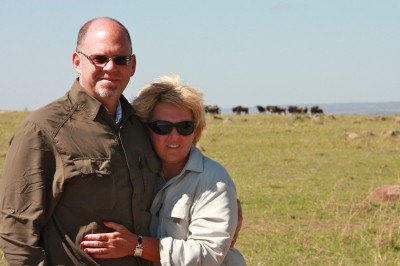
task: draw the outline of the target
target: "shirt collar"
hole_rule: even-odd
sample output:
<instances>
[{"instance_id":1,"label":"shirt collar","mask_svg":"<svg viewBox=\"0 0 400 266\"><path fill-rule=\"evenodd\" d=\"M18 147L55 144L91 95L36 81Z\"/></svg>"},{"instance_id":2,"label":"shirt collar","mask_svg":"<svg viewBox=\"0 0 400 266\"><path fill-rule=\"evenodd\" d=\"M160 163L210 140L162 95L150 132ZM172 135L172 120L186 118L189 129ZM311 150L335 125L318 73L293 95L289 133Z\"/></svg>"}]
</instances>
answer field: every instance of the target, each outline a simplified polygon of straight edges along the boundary
<instances>
[{"instance_id":1,"label":"shirt collar","mask_svg":"<svg viewBox=\"0 0 400 266\"><path fill-rule=\"evenodd\" d=\"M204 160L205 158L201 152L193 145L192 146L190 152L189 158L186 164L180 173L167 181L163 184L163 189L164 189L173 183L177 182L177 180L179 180L184 177L186 172L193 172L202 173L204 170ZM163 177L163 175L161 172L161 177Z\"/></svg>"},{"instance_id":2,"label":"shirt collar","mask_svg":"<svg viewBox=\"0 0 400 266\"><path fill-rule=\"evenodd\" d=\"M71 90L67 93L69 98L70 98L73 105L78 105L80 109L86 112L90 120L94 120L98 114L101 108L102 104L98 100L93 97L89 96L83 87L79 83L78 79L76 79L73 84ZM114 121L117 123L121 123L125 119L129 119L130 116L133 115L133 109L131 105L125 97L122 95L120 96L118 104Z\"/></svg>"},{"instance_id":3,"label":"shirt collar","mask_svg":"<svg viewBox=\"0 0 400 266\"><path fill-rule=\"evenodd\" d=\"M197 172L203 172L204 170L203 158L204 158L203 154L193 145L192 145L189 158L183 170L185 170Z\"/></svg>"},{"instance_id":4,"label":"shirt collar","mask_svg":"<svg viewBox=\"0 0 400 266\"><path fill-rule=\"evenodd\" d=\"M115 117L115 123L118 124L122 119L122 106L120 101L118 101L118 104Z\"/></svg>"}]
</instances>

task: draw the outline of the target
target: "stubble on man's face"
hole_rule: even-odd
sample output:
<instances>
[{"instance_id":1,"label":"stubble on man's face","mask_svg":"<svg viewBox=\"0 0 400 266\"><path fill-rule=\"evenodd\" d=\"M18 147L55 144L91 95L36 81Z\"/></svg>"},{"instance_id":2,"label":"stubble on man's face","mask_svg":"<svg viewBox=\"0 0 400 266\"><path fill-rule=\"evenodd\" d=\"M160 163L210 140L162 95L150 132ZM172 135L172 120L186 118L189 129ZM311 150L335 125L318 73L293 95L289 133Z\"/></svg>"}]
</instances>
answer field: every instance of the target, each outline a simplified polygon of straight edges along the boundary
<instances>
[{"instance_id":1,"label":"stubble on man's face","mask_svg":"<svg viewBox=\"0 0 400 266\"><path fill-rule=\"evenodd\" d=\"M105 87L100 87L98 91L98 96L99 94L100 98L107 99L114 99L118 97L118 91L116 90L111 90Z\"/></svg>"}]
</instances>

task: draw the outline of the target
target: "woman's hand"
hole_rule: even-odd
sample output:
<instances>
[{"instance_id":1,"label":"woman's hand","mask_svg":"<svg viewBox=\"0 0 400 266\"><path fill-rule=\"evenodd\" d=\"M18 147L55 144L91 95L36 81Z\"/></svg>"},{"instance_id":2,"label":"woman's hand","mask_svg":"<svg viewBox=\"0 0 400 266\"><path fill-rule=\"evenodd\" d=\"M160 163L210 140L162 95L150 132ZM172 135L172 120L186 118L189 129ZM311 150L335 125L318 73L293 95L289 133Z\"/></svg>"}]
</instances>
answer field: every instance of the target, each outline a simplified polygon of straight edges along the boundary
<instances>
[{"instance_id":1,"label":"woman's hand","mask_svg":"<svg viewBox=\"0 0 400 266\"><path fill-rule=\"evenodd\" d=\"M114 232L110 233L105 233L89 234L84 236L84 240L79 244L83 247L85 252L89 254L94 258L99 259L114 258L118 258L130 255L133 255L134 250L137 243L137 236L129 231L127 228L122 225L116 223L110 222L104 222L105 226L115 230Z\"/></svg>"},{"instance_id":2,"label":"woman's hand","mask_svg":"<svg viewBox=\"0 0 400 266\"><path fill-rule=\"evenodd\" d=\"M239 235L240 230L241 230L243 219L243 214L241 204L239 199L237 199L238 209L238 221L236 230L231 243L231 247L234 247L235 244Z\"/></svg>"}]
</instances>

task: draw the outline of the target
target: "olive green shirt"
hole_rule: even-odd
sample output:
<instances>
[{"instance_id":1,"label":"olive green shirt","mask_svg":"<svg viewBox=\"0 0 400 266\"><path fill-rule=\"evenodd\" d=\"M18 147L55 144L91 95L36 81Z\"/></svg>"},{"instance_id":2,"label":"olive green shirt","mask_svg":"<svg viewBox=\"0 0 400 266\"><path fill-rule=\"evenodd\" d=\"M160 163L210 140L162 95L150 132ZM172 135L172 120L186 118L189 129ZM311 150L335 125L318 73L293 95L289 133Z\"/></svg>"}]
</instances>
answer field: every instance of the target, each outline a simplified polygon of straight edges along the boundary
<instances>
[{"instance_id":1,"label":"olive green shirt","mask_svg":"<svg viewBox=\"0 0 400 266\"><path fill-rule=\"evenodd\" d=\"M9 265L150 265L146 261L133 256L116 259L95 260L85 253L79 245L86 233L110 232L101 221L112 221L122 224L135 233L147 236L151 217L149 210L151 204L157 173L160 169L160 163L154 153L144 128L136 116L129 102L123 96L119 99L122 107L122 121L117 125L100 102L88 95L76 80L71 89L65 96L30 114L17 130L10 142L0 186L0 244Z\"/></svg>"}]
</instances>

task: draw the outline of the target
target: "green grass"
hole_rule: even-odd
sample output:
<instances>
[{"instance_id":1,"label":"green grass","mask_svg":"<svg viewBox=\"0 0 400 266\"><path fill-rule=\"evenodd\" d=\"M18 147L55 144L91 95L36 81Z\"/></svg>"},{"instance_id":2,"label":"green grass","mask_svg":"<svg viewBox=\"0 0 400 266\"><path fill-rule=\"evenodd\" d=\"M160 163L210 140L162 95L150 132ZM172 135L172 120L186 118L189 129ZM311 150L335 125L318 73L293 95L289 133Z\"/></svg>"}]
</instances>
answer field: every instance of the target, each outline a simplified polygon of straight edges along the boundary
<instances>
[{"instance_id":1,"label":"green grass","mask_svg":"<svg viewBox=\"0 0 400 266\"><path fill-rule=\"evenodd\" d=\"M9 141L13 133L19 124L20 124L21 120L27 116L28 112L1 112L0 110L0 173L2 173L3 165L5 157L7 152L8 146ZM0 266L6 265L2 260L3 255L0 249ZM1 180L1 175L0 178Z\"/></svg>"},{"instance_id":2,"label":"green grass","mask_svg":"<svg viewBox=\"0 0 400 266\"><path fill-rule=\"evenodd\" d=\"M400 208L398 203L381 204L368 202L365 197L374 189L383 185L399 183L400 177L399 157L400 153L400 136L383 137L380 133L391 130L400 132L400 124L395 122L395 116L386 116L384 120L374 116L338 116L334 119L327 117L311 118L306 116L260 115L221 115L222 120L208 116L208 125L199 144L205 149L206 155L218 161L225 166L235 181L244 212L244 221L237 245L250 265L400 265ZM16 126L26 113L0 114L0 170L7 150L6 144ZM359 134L358 138L350 139L347 135L352 132Z\"/></svg>"},{"instance_id":3,"label":"green grass","mask_svg":"<svg viewBox=\"0 0 400 266\"><path fill-rule=\"evenodd\" d=\"M0 111L0 171L2 171L3 167L4 160L7 152L8 146L9 141L13 133L22 120L24 118L27 116L28 112L4 112Z\"/></svg>"}]
</instances>

